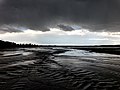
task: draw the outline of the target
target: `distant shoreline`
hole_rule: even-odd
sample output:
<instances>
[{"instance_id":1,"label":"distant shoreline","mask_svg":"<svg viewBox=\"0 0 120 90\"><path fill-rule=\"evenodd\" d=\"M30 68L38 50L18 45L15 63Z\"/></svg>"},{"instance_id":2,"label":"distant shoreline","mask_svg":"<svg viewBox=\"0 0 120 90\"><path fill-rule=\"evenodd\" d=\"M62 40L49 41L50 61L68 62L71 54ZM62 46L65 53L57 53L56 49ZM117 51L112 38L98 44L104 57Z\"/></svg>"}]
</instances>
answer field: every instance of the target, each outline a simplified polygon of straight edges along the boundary
<instances>
[{"instance_id":1,"label":"distant shoreline","mask_svg":"<svg viewBox=\"0 0 120 90\"><path fill-rule=\"evenodd\" d=\"M32 43L28 44L17 44L13 42L5 41L0 40L0 49L13 48L34 48L39 47L37 48L42 47L58 47L75 49L84 50L92 52L102 53L115 54L120 55L120 45L96 45L92 46L94 45L90 46L69 46L63 45L65 46L61 45L40 45L30 44Z\"/></svg>"}]
</instances>

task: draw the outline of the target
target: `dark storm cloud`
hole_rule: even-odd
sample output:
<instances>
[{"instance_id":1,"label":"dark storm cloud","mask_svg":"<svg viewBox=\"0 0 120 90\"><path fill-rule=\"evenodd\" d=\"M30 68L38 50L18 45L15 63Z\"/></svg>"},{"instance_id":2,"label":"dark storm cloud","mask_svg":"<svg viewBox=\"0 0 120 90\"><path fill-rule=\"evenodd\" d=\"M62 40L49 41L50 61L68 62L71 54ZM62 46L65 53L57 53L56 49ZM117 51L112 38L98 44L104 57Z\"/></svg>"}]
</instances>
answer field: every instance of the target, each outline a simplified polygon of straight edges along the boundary
<instances>
[{"instance_id":1,"label":"dark storm cloud","mask_svg":"<svg viewBox=\"0 0 120 90\"><path fill-rule=\"evenodd\" d=\"M58 24L60 25L56 25L62 30L69 31L71 31L75 29L67 25Z\"/></svg>"},{"instance_id":2,"label":"dark storm cloud","mask_svg":"<svg viewBox=\"0 0 120 90\"><path fill-rule=\"evenodd\" d=\"M58 24L63 23L80 25L86 28L88 28L92 30L101 30L106 29L109 31L120 31L119 29L120 23L120 0L0 0L0 25L16 25L33 29L39 29L43 31L48 31L47 27L55 26Z\"/></svg>"},{"instance_id":3,"label":"dark storm cloud","mask_svg":"<svg viewBox=\"0 0 120 90\"><path fill-rule=\"evenodd\" d=\"M0 33L13 32L22 32L22 28L15 26L6 25L2 25L1 27L0 25Z\"/></svg>"}]
</instances>

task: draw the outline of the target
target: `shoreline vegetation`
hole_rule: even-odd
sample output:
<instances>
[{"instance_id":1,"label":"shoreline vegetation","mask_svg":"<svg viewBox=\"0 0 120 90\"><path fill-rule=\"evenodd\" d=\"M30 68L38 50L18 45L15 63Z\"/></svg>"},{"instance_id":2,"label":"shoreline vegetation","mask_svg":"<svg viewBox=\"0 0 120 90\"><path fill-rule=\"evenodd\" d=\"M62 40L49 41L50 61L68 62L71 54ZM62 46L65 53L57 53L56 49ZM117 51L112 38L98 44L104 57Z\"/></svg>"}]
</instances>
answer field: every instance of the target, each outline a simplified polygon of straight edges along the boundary
<instances>
[{"instance_id":1,"label":"shoreline vegetation","mask_svg":"<svg viewBox=\"0 0 120 90\"><path fill-rule=\"evenodd\" d=\"M22 48L26 47L24 48L29 47L38 47L38 45L33 44L29 43L31 44L17 44L13 42L5 41L0 40L0 49L13 48L20 48L20 47Z\"/></svg>"},{"instance_id":2,"label":"shoreline vegetation","mask_svg":"<svg viewBox=\"0 0 120 90\"><path fill-rule=\"evenodd\" d=\"M13 48L29 48L44 47L59 47L68 48L81 50L85 50L91 52L104 53L113 54L120 55L120 45L101 45L87 46L67 46L63 45L65 46L59 45L39 45L28 43L30 44L17 44L13 42L5 41L0 40L0 49Z\"/></svg>"}]
</instances>

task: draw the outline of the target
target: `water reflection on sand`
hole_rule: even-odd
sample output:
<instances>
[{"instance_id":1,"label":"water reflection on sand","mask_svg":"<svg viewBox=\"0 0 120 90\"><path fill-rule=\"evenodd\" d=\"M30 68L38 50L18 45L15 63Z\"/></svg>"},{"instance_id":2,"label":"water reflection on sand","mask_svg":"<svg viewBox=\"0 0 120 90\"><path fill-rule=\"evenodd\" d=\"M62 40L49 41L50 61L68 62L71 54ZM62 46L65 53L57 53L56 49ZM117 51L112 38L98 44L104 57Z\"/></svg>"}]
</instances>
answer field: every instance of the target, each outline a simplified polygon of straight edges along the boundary
<instances>
[{"instance_id":1,"label":"water reflection on sand","mask_svg":"<svg viewBox=\"0 0 120 90\"><path fill-rule=\"evenodd\" d=\"M56 54L59 55L63 56L61 55L66 56L98 56L111 57L120 57L120 55L115 55L111 54L101 53L91 52L83 50L71 49L68 50L70 51L66 51L65 53Z\"/></svg>"}]
</instances>

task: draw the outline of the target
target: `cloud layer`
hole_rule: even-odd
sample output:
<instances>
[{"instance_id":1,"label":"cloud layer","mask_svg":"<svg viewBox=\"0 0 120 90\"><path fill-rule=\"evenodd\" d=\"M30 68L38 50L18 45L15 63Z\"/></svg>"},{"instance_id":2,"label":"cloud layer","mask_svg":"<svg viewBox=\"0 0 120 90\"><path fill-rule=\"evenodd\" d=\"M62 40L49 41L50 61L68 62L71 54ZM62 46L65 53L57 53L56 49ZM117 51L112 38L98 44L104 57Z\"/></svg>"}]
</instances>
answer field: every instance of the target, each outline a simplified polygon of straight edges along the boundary
<instances>
[{"instance_id":1,"label":"cloud layer","mask_svg":"<svg viewBox=\"0 0 120 90\"><path fill-rule=\"evenodd\" d=\"M48 27L53 27L61 23L68 24L73 25L71 24L79 25L85 28L89 28L90 30L97 31L103 30L110 31L120 31L119 29L120 27L120 0L0 0L0 24L1 26L6 25L11 25L30 28L31 29L45 31L49 31ZM10 28L10 31L8 32L13 32Z\"/></svg>"},{"instance_id":2,"label":"cloud layer","mask_svg":"<svg viewBox=\"0 0 120 90\"><path fill-rule=\"evenodd\" d=\"M58 45L62 45L60 44L65 45L96 45L113 44L120 44L120 32L113 32L115 33L111 32L112 33L106 32L90 32L90 31L85 29L70 31L66 31L55 28L50 28L50 31L43 32L41 31L37 31L31 30L29 29L23 32L18 32L20 33L16 32L10 33L0 34L0 39L5 40L12 41L18 43L29 43L40 44L44 44L51 45L49 44Z\"/></svg>"}]
</instances>

